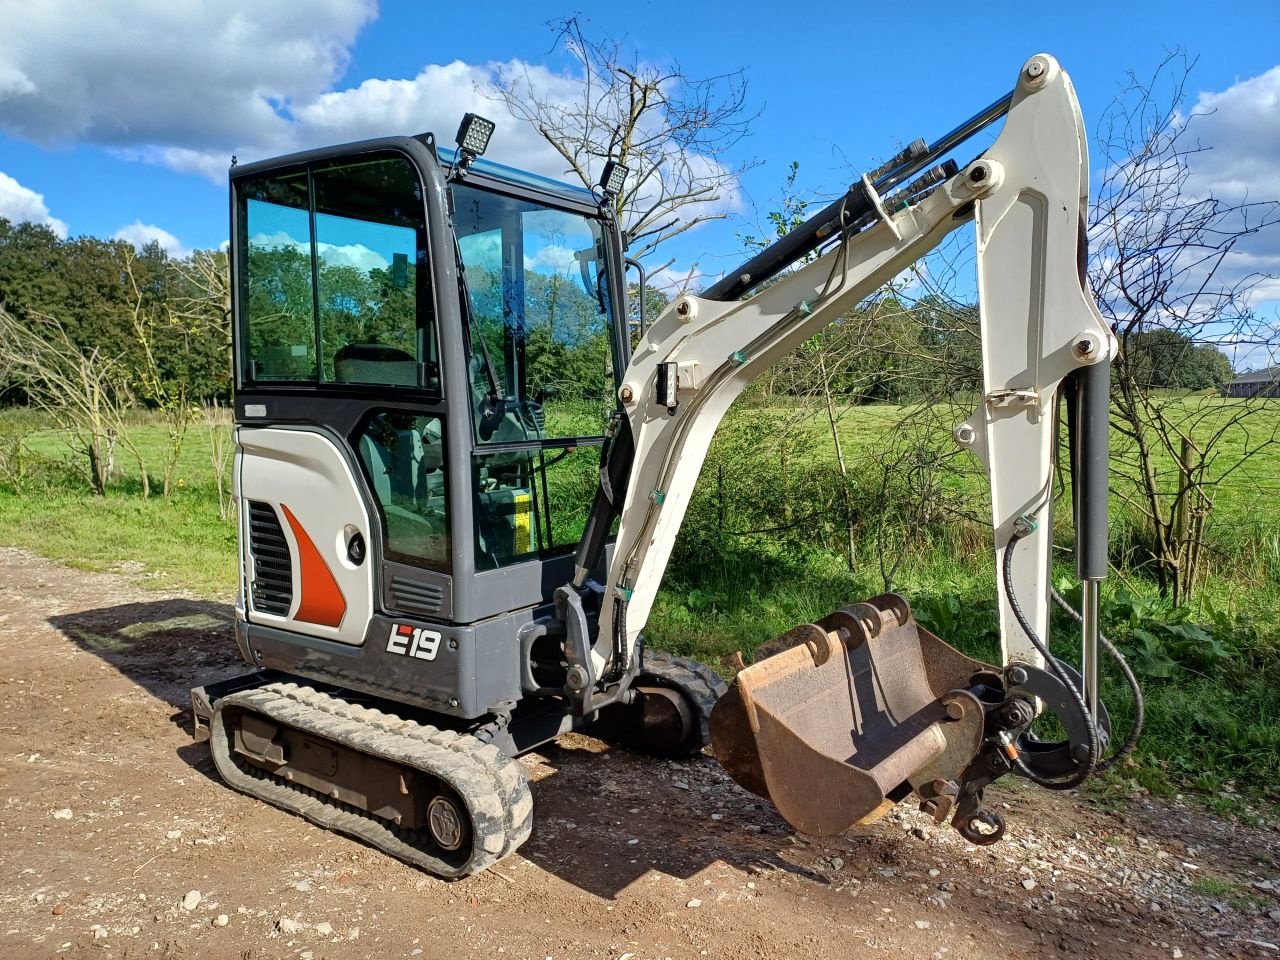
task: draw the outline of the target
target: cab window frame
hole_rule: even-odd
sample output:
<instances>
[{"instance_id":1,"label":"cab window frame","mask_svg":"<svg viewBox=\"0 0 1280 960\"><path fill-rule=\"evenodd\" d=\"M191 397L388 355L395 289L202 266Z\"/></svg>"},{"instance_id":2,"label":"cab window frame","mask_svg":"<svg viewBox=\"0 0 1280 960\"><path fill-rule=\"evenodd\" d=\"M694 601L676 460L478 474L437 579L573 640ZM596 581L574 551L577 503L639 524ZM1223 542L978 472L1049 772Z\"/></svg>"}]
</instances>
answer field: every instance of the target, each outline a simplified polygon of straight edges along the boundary
<instances>
[{"instance_id":1,"label":"cab window frame","mask_svg":"<svg viewBox=\"0 0 1280 960\"><path fill-rule=\"evenodd\" d=\"M426 199L428 184L420 165L408 151L392 145L367 152L328 157L267 170L247 179L233 180L235 230L238 244L231 266L235 278L234 289L235 374L238 390L248 393L279 392L323 393L327 395L374 394L385 397L388 390L401 397L421 397L437 403L444 399L440 295ZM320 286L317 213L343 218L344 214L316 208L315 175L381 161L395 161L406 165L417 185L415 234L416 262L411 265L415 290L414 327L418 375L414 384L365 380L341 380L326 376ZM311 352L315 361L307 377L276 378L256 376L251 334L249 248L250 230L249 204L254 184L292 176L305 176L307 201L305 207L290 208L305 211L308 223L307 242L311 261Z\"/></svg>"},{"instance_id":2,"label":"cab window frame","mask_svg":"<svg viewBox=\"0 0 1280 960\"><path fill-rule=\"evenodd\" d=\"M592 485L579 510L584 521L594 498L598 469L598 452L586 453L606 443L607 417L600 425L599 433L505 440L481 439L475 404L466 403L470 422L470 495L472 503L472 543L477 573L509 569L531 562L543 562L572 555L581 533L569 538L558 532L550 491L565 479L565 472L556 477L549 468L578 459L578 455L590 456ZM502 550L489 542L491 532L484 528L501 522L498 515L486 510L485 497L497 491L483 489L479 481L484 463L505 456L523 457L532 480L527 489L527 513L520 536L529 538L529 549ZM578 216L598 224L598 241L606 251L613 248L615 227L597 206L533 190L513 189L512 185L476 172L470 174L459 184L514 201ZM608 368L612 381L607 400L613 415L622 408L616 391L630 358L625 331L626 315L612 289L616 281L614 270L596 274L607 286L601 318L605 328ZM465 357L475 356L477 323L466 278L466 266L455 228L455 257L457 266L460 334ZM507 512L520 513L523 502L516 500ZM457 203L457 195L450 189L451 210ZM505 380L503 372L495 371L500 384ZM496 367L501 362L497 356L492 357Z\"/></svg>"}]
</instances>

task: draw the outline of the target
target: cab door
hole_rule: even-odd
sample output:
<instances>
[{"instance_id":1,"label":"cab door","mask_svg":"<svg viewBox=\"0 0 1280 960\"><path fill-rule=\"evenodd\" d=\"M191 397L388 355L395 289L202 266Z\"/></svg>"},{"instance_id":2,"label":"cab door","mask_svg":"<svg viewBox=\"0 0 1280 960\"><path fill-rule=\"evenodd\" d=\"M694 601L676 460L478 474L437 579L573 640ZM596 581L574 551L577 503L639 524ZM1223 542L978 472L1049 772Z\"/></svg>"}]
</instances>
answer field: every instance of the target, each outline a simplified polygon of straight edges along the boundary
<instances>
[{"instance_id":1,"label":"cab door","mask_svg":"<svg viewBox=\"0 0 1280 960\"><path fill-rule=\"evenodd\" d=\"M241 426L237 432L241 561L246 583L246 609L250 621L350 644L361 644L373 609L373 565L367 558L371 524L355 475L335 440L324 432L303 428Z\"/></svg>"},{"instance_id":2,"label":"cab door","mask_svg":"<svg viewBox=\"0 0 1280 960\"><path fill-rule=\"evenodd\" d=\"M423 191L419 170L400 152L386 150L235 173L236 299L236 352L239 375L236 477L240 511L240 547L246 614L250 622L353 645L361 644L378 606L378 591L387 557L447 570L449 542L443 476L440 381Z\"/></svg>"}]
</instances>

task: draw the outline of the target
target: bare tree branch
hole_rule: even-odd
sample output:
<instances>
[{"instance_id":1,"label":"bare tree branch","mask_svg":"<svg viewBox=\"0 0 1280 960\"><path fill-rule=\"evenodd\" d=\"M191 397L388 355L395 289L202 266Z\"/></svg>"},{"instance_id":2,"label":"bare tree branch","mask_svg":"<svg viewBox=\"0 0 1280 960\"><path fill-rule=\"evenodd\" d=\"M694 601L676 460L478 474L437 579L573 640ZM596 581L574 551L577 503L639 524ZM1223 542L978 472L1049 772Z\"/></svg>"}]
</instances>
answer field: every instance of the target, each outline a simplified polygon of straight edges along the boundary
<instances>
[{"instance_id":1,"label":"bare tree branch","mask_svg":"<svg viewBox=\"0 0 1280 960\"><path fill-rule=\"evenodd\" d=\"M577 62L576 93L570 100L554 98L537 88L527 70L498 75L497 94L515 118L529 122L565 162L565 173L593 189L606 160L615 159L629 167L630 175L615 209L632 242L632 256L643 256L700 223L728 215L719 202L736 188L739 176L751 164L730 162L728 153L741 141L757 114L748 113L746 76L742 70L696 79L676 65L663 66L640 61L618 41L589 35L577 16L550 22L558 45Z\"/></svg>"}]
</instances>

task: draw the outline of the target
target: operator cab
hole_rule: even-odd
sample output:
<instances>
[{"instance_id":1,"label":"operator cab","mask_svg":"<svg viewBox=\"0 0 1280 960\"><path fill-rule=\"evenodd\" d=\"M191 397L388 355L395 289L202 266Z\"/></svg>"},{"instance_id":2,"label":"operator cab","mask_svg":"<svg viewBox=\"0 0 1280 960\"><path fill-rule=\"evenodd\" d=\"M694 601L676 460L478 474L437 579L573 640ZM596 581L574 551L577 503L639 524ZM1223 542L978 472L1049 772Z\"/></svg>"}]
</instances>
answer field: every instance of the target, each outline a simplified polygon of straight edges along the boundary
<instances>
[{"instance_id":1,"label":"operator cab","mask_svg":"<svg viewBox=\"0 0 1280 960\"><path fill-rule=\"evenodd\" d=\"M600 445L616 404L617 378L628 362L622 238L608 203L589 191L479 159L460 135L460 149L439 149L430 135L367 141L233 167L231 174L237 473L241 503L244 618L250 623L358 646L396 617L466 625L546 603L552 588L572 577L573 556L598 486Z\"/></svg>"}]
</instances>

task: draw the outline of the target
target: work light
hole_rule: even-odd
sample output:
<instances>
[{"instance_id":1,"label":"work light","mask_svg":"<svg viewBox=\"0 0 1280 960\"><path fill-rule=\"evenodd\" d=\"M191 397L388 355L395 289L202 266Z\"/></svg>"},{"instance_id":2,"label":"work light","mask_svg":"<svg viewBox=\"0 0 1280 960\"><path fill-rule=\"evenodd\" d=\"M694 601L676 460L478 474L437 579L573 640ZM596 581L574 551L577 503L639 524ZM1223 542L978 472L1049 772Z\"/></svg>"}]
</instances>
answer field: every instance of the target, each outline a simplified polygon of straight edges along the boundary
<instances>
[{"instance_id":1,"label":"work light","mask_svg":"<svg viewBox=\"0 0 1280 960\"><path fill-rule=\"evenodd\" d=\"M462 153L472 158L483 155L496 126L493 122L476 114L468 112L464 116L459 127L455 140Z\"/></svg>"},{"instance_id":2,"label":"work light","mask_svg":"<svg viewBox=\"0 0 1280 960\"><path fill-rule=\"evenodd\" d=\"M599 185L605 194L611 196L617 196L621 191L629 171L627 166L617 161L611 159L606 163L599 181Z\"/></svg>"}]
</instances>

